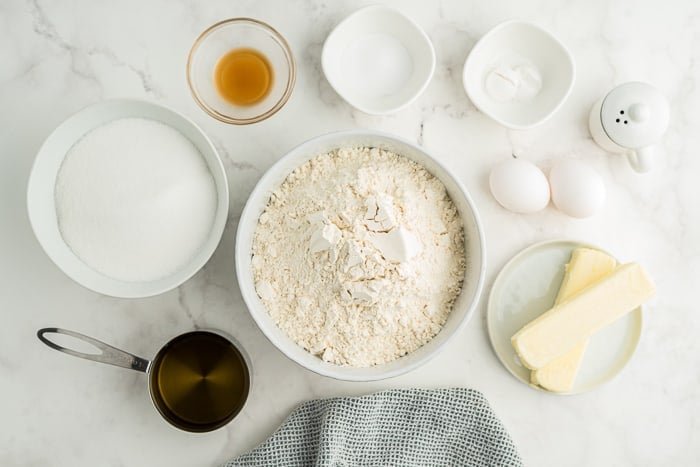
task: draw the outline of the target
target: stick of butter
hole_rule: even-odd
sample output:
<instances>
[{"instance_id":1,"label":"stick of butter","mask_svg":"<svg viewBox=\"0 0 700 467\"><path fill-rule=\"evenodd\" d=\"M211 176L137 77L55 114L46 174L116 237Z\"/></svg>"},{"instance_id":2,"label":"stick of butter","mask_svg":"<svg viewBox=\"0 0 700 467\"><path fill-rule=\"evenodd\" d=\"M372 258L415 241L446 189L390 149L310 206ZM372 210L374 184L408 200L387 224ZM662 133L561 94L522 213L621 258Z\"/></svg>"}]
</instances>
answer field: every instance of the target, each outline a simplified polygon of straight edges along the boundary
<instances>
[{"instance_id":1,"label":"stick of butter","mask_svg":"<svg viewBox=\"0 0 700 467\"><path fill-rule=\"evenodd\" d=\"M558 304L588 286L598 281L613 271L617 265L616 260L607 254L595 249L579 248L572 252L571 258L565 269L565 275L554 303ZM555 359L543 367L532 371L531 376L532 383L554 392L566 392L571 391L588 343L588 339L565 354Z\"/></svg>"},{"instance_id":2,"label":"stick of butter","mask_svg":"<svg viewBox=\"0 0 700 467\"><path fill-rule=\"evenodd\" d=\"M655 288L648 275L638 263L629 263L619 267L610 274L555 306L525 326L512 337L511 341L522 363L530 369L540 369L555 359L565 354L589 338L596 332L639 306L653 296Z\"/></svg>"}]
</instances>

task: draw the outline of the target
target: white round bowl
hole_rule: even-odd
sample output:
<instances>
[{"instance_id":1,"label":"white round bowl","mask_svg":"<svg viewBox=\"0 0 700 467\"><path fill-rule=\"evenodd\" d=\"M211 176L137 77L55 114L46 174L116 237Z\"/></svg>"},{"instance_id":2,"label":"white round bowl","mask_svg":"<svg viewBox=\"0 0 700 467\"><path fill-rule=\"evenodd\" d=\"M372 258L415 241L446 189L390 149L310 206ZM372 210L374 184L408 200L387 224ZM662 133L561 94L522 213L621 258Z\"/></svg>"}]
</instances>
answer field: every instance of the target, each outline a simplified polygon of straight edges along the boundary
<instances>
[{"instance_id":1,"label":"white round bowl","mask_svg":"<svg viewBox=\"0 0 700 467\"><path fill-rule=\"evenodd\" d=\"M239 125L253 124L264 120L275 114L286 104L292 93L296 79L296 65L290 46L281 34L269 25L258 20L249 18L232 18L217 23L206 29L194 43L188 57L187 66L187 81L191 92L196 102L206 113L222 122ZM213 77L219 60L230 51L240 48L251 48L258 51L269 60L272 71L272 87L263 99L249 106L234 105L223 99L216 88Z\"/></svg>"},{"instance_id":2,"label":"white round bowl","mask_svg":"<svg viewBox=\"0 0 700 467\"><path fill-rule=\"evenodd\" d=\"M235 257L237 277L243 298L252 316L263 333L286 356L300 365L319 374L342 380L355 381L371 381L397 376L420 366L438 353L450 339L464 327L474 313L483 286L485 270L485 249L483 231L475 205L459 180L424 150L410 143L387 134L364 130L329 133L305 142L288 153L264 174L249 197L241 216L237 232ZM334 149L345 146L366 146L383 148L404 156L418 163L443 182L451 198L458 209L464 224L467 264L462 292L454 303L453 309L441 331L429 342L415 351L386 364L363 368L336 365L324 361L298 345L277 326L256 292L251 261L253 240L259 217L267 206L271 193L275 191L295 168L314 157Z\"/></svg>"},{"instance_id":3,"label":"white round bowl","mask_svg":"<svg viewBox=\"0 0 700 467\"><path fill-rule=\"evenodd\" d=\"M361 9L348 16L332 30L324 44L322 54L322 68L327 80L336 92L350 105L363 112L374 115L383 115L395 112L409 105L425 90L435 70L436 58L433 46L429 38L419 25L396 9L378 5L373 5ZM393 39L411 60L412 70L403 84L397 84L389 90L372 91L372 80L361 87L347 71L344 66L347 52L360 41L370 41L378 35L387 36ZM386 56L381 63L374 63L370 66L379 67L398 58ZM371 69L366 74L372 75Z\"/></svg>"},{"instance_id":4,"label":"white round bowl","mask_svg":"<svg viewBox=\"0 0 700 467\"><path fill-rule=\"evenodd\" d=\"M208 138L195 123L171 109L145 101L122 99L102 101L81 110L62 122L47 138L37 154L29 179L27 193L27 206L30 223L39 243L53 262L74 281L93 291L114 297L131 298L153 296L175 288L195 274L209 259L220 241L227 219L229 198L227 180L223 166L216 150ZM215 183L218 197L215 217L209 236L196 255L180 270L164 278L145 282L129 282L113 279L92 269L73 253L63 239L59 229L55 204L55 185L58 172L66 154L75 143L88 132L113 120L131 117L147 118L161 122L177 130L190 140L199 151L209 168Z\"/></svg>"},{"instance_id":5,"label":"white round bowl","mask_svg":"<svg viewBox=\"0 0 700 467\"><path fill-rule=\"evenodd\" d=\"M480 111L502 125L514 129L528 129L543 123L556 112L571 92L575 79L575 65L572 56L564 44L548 31L532 23L520 21L508 21L498 25L485 34L475 45L468 56L463 69L463 84L468 97ZM486 77L497 65L499 60L509 57L517 56L529 62L539 70L542 82L541 89L537 95L527 100L510 100L501 102L491 97L485 90Z\"/></svg>"}]
</instances>

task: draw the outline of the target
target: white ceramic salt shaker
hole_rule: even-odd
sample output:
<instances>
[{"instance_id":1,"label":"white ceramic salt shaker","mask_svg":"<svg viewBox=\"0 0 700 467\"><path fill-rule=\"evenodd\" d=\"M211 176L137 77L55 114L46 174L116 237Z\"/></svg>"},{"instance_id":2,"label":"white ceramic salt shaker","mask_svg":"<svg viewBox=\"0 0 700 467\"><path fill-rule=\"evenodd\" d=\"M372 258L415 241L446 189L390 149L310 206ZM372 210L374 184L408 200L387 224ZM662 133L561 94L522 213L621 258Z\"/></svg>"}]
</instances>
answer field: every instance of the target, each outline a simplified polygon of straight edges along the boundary
<instances>
[{"instance_id":1,"label":"white ceramic salt shaker","mask_svg":"<svg viewBox=\"0 0 700 467\"><path fill-rule=\"evenodd\" d=\"M640 82L628 82L614 88L594 105L589 116L589 126L591 134L598 145L609 152L626 154L633 169L641 173L650 171L655 157L656 146L667 129L669 121L669 105L664 95L653 86Z\"/></svg>"}]
</instances>

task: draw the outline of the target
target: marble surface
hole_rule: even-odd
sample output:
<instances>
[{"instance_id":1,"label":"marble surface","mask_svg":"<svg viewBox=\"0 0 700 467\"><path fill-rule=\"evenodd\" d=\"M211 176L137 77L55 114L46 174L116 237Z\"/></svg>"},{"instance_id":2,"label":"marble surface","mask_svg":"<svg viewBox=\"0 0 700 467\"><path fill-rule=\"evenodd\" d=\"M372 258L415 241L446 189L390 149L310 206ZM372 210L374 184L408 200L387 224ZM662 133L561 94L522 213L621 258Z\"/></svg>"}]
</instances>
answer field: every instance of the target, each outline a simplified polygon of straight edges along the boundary
<instances>
[{"instance_id":1,"label":"marble surface","mask_svg":"<svg viewBox=\"0 0 700 467\"><path fill-rule=\"evenodd\" d=\"M0 3L0 308L4 323L0 331L0 465L112 465L215 465L260 443L300 401L316 397L368 393L381 388L467 386L483 391L511 433L527 466L700 465L700 321L694 294L700 275L700 131L700 3L694 0L617 2L600 0L554 1L387 1L415 19L433 40L439 61L432 83L416 103L394 115L376 118L352 110L332 90L320 72L320 48L331 27L367 1L277 0L78 1L4 0ZM640 260L657 280L658 294L645 310L643 335L634 358L616 379L592 393L559 398L532 390L509 375L492 352L485 329L485 298L467 328L434 360L410 374L390 380L364 384L340 382L315 375L290 362L263 337L244 308L235 280L233 257L234 236L242 206L256 181L281 155L304 140L327 131L362 127L389 131L422 145L456 173L474 197L486 229L488 265L484 298L501 266L518 251L536 241L569 237L598 244L625 260ZM150 299L126 300L99 296L72 282L50 262L32 235L25 209L26 182L35 153L48 133L71 113L91 103L110 97L142 98L169 105L195 120L212 137L225 162L231 189L230 219L220 246L205 268L179 289ZM255 381L251 399L242 414L224 429L201 435L180 432L162 421L150 404L144 375L64 356L39 344L34 332L45 325L78 330L148 358L170 337L198 326L224 329L237 337L253 358ZM186 86L184 67L190 44L210 24L232 16L252 16L273 24L287 37L298 59L298 83L289 104L273 118L254 126L236 127L214 121L195 105ZM579 77L567 102L550 122L530 131L507 131L477 111L462 91L460 70L474 42L495 24L511 18L530 19L550 29L566 43L575 57ZM534 215L513 215L498 206L487 191L489 167L514 153L547 169L557 158L578 157L602 174L609 197L602 212L587 221L568 218L551 206ZM613 85L629 80L645 80L659 87L670 99L672 120L656 170L644 176L633 173L622 157L605 154L590 138L585 121L591 104Z\"/></svg>"}]
</instances>

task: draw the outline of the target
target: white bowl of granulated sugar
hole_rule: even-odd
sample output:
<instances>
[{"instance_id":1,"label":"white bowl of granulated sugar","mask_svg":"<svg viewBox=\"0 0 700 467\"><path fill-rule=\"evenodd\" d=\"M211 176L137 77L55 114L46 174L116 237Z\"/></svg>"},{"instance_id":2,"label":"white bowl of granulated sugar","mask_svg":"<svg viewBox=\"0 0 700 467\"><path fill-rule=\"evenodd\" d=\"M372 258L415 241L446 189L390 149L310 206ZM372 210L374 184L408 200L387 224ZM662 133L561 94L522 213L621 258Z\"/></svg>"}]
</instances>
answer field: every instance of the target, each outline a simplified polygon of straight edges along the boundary
<instances>
[{"instance_id":1,"label":"white bowl of granulated sugar","mask_svg":"<svg viewBox=\"0 0 700 467\"><path fill-rule=\"evenodd\" d=\"M179 286L204 266L218 245L226 223L228 208L228 187L224 169L216 150L204 133L191 121L173 110L145 101L119 99L102 101L81 110L64 121L49 135L36 156L28 184L27 203L30 222L38 241L52 261L74 281L96 292L111 296L129 298L153 296Z\"/></svg>"},{"instance_id":2,"label":"white bowl of granulated sugar","mask_svg":"<svg viewBox=\"0 0 700 467\"><path fill-rule=\"evenodd\" d=\"M388 134L361 130L326 134L302 144L281 158L259 181L241 214L236 241L236 271L242 295L254 320L269 340L290 359L319 374L343 380L370 381L397 376L420 366L438 353L462 329L473 315L482 289L485 270L485 251L483 231L475 205L458 178L421 148Z\"/></svg>"}]
</instances>

